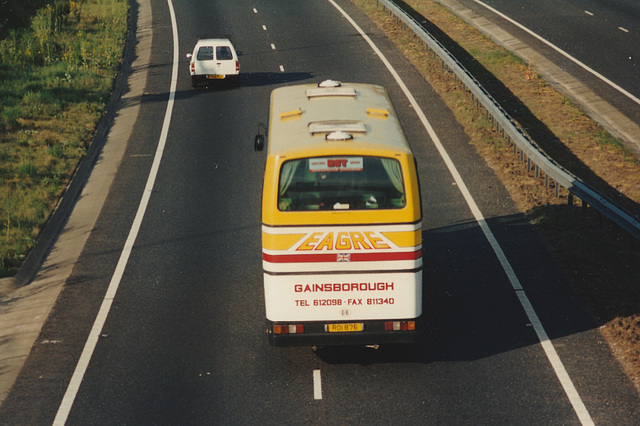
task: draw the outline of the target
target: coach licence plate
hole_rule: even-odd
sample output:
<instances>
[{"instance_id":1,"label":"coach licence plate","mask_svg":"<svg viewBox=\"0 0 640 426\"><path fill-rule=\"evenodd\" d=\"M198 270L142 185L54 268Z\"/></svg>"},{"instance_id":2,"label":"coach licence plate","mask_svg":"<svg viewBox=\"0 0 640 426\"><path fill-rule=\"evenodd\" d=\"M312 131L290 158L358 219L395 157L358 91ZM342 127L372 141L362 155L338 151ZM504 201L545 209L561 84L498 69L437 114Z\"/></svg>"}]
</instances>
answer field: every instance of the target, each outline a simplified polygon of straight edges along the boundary
<instances>
[{"instance_id":1,"label":"coach licence plate","mask_svg":"<svg viewBox=\"0 0 640 426\"><path fill-rule=\"evenodd\" d=\"M326 324L326 331L331 332L358 332L364 330L364 323L339 323L337 324Z\"/></svg>"}]
</instances>

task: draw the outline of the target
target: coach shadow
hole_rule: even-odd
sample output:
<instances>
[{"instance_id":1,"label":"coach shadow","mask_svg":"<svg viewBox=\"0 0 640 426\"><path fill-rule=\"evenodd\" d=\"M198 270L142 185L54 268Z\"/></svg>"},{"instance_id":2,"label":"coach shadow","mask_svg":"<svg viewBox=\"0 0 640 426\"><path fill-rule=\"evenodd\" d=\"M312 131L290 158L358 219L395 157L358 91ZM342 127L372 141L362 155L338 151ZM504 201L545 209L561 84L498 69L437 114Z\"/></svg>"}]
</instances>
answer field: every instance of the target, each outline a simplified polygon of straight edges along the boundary
<instances>
[{"instance_id":1,"label":"coach shadow","mask_svg":"<svg viewBox=\"0 0 640 426\"><path fill-rule=\"evenodd\" d=\"M376 349L359 346L320 347L315 352L324 362L337 364L420 363L474 361L540 344L540 342L513 288L477 222L466 222L450 226L426 230L422 234L424 257L422 301L423 313L416 327L419 331L415 343L403 345L381 345ZM488 223L504 250L523 288L546 332L552 340L595 329L600 325L575 295L562 271L553 261L546 247L522 214L487 219Z\"/></svg>"}]
</instances>

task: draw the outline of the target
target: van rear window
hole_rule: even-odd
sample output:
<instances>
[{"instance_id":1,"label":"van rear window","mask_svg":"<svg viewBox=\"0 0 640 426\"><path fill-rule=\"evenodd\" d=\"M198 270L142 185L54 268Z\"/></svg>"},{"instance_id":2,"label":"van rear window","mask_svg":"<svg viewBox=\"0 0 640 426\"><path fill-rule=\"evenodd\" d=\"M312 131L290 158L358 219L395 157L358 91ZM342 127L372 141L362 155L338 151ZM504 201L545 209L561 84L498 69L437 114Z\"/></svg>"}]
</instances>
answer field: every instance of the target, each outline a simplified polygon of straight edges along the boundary
<instances>
[{"instance_id":1,"label":"van rear window","mask_svg":"<svg viewBox=\"0 0 640 426\"><path fill-rule=\"evenodd\" d=\"M197 60L200 61L209 60L213 60L213 47L211 46L201 46L198 51L197 56Z\"/></svg>"},{"instance_id":2,"label":"van rear window","mask_svg":"<svg viewBox=\"0 0 640 426\"><path fill-rule=\"evenodd\" d=\"M379 157L359 156L344 156L342 157L317 157L285 161L281 167L279 181L278 208L283 211L337 210L398 209L406 206L404 185L401 167L396 159Z\"/></svg>"},{"instance_id":3,"label":"van rear window","mask_svg":"<svg viewBox=\"0 0 640 426\"><path fill-rule=\"evenodd\" d=\"M226 46L217 46L216 49L216 59L219 60L229 60L233 59L233 58L230 47Z\"/></svg>"}]
</instances>

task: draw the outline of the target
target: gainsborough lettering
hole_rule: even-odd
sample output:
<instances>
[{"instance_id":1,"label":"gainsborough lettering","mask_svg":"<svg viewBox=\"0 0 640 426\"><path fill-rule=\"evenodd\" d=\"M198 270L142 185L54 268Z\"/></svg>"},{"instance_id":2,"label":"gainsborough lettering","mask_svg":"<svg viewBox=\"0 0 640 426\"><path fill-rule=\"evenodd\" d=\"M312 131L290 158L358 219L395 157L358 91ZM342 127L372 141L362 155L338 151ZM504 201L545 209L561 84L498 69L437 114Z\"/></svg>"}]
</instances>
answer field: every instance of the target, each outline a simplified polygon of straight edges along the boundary
<instances>
[{"instance_id":1,"label":"gainsborough lettering","mask_svg":"<svg viewBox=\"0 0 640 426\"><path fill-rule=\"evenodd\" d=\"M385 282L373 283L369 282L367 283L335 283L313 284L294 284L294 291L298 293L334 292L340 292L385 291L394 290L394 282Z\"/></svg>"}]
</instances>

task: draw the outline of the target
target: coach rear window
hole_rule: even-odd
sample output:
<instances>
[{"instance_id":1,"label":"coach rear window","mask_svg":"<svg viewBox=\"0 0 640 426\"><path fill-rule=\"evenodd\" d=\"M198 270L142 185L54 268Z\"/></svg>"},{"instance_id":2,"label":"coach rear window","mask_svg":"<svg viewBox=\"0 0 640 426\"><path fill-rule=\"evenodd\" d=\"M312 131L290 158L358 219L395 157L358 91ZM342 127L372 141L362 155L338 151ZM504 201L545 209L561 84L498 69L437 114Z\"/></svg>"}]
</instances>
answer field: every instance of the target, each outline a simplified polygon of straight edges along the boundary
<instances>
[{"instance_id":1,"label":"coach rear window","mask_svg":"<svg viewBox=\"0 0 640 426\"><path fill-rule=\"evenodd\" d=\"M335 157L317 157L293 160L283 163L280 173L279 182L278 207L281 211L343 210L396 209L405 207L406 203L403 176L400 164L396 159L380 157L360 156L337 156Z\"/></svg>"}]
</instances>

